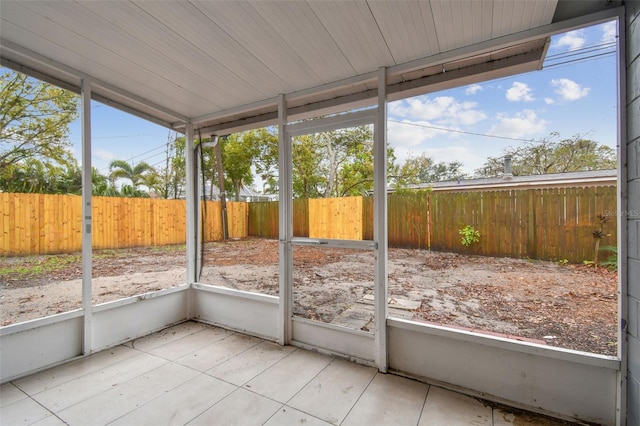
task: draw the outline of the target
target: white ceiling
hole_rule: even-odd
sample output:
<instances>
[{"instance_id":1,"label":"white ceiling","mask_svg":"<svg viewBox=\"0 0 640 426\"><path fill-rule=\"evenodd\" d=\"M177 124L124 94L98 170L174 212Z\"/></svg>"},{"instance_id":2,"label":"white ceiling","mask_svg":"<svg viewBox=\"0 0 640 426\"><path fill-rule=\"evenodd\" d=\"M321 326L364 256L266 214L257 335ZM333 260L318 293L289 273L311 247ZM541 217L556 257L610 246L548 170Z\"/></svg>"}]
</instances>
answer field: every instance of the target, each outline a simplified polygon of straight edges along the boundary
<instances>
[{"instance_id":1,"label":"white ceiling","mask_svg":"<svg viewBox=\"0 0 640 426\"><path fill-rule=\"evenodd\" d=\"M355 103L371 97L376 87L375 71L381 67L395 67L396 72L389 75L389 83L397 83L395 91L410 94L442 88L443 80L436 77L444 70L467 69L457 77L479 75L475 79L538 68L546 50L544 37L525 44L513 42L511 48L474 55L469 51L466 63L460 54L447 56L443 54L552 23L559 0L375 1L73 1L63 0L27 1L0 0L0 53L2 64L76 90L82 77L93 80L96 98L167 125L179 126L184 119L193 119L199 126L213 128L219 123L263 114L266 120L273 119L275 97L279 94L291 94L289 106L302 108L308 104L347 95ZM305 90L329 84L328 90ZM449 86L455 75L447 78ZM434 58L431 64L423 58Z\"/></svg>"}]
</instances>

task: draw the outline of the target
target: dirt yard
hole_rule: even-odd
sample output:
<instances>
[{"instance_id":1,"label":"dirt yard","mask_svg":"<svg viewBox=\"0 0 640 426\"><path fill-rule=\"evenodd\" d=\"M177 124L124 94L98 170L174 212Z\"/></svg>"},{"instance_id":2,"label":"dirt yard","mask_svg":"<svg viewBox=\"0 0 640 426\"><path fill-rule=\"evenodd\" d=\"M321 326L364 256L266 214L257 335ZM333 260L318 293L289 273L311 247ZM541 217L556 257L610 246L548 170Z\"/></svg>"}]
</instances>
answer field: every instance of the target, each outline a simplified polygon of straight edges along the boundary
<instances>
[{"instance_id":1,"label":"dirt yard","mask_svg":"<svg viewBox=\"0 0 640 426\"><path fill-rule=\"evenodd\" d=\"M395 316L520 339L530 339L539 343L607 355L617 355L617 274L601 268L516 259L487 257L391 248L389 252L389 303L391 316ZM367 330L373 329L373 254L367 251L296 246L294 250L294 315ZM79 254L0 259L0 324L6 325L74 309L80 307L81 267ZM94 252L93 269L93 303L100 303L184 283L184 246L101 251ZM206 245L201 282L274 295L278 293L278 241L263 239L245 239Z\"/></svg>"}]
</instances>

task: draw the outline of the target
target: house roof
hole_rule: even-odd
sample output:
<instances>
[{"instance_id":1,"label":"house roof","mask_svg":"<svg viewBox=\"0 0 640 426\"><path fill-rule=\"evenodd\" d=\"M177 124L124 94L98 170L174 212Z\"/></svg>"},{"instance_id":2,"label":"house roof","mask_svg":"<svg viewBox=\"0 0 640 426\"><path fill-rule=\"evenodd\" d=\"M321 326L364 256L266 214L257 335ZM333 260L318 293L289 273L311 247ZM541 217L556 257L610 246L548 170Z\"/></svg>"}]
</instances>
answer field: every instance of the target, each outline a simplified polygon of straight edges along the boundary
<instances>
[{"instance_id":1,"label":"house roof","mask_svg":"<svg viewBox=\"0 0 640 426\"><path fill-rule=\"evenodd\" d=\"M514 189L547 187L588 186L603 186L616 185L617 179L617 170L607 170L585 171L562 173L521 176L507 176L491 178L465 179L429 183L411 186L411 189L431 189L435 191L485 190L496 189Z\"/></svg>"},{"instance_id":2,"label":"house roof","mask_svg":"<svg viewBox=\"0 0 640 426\"><path fill-rule=\"evenodd\" d=\"M375 104L378 68L388 67L389 100L406 97L540 68L547 48L549 33L585 24L584 15L618 6L621 1L605 2L596 0L464 1L315 1L94 1L48 0L30 1L0 0L0 58L3 65L78 92L81 80L92 82L92 98L180 131L188 120L205 134L224 134L234 130L276 123L279 94L285 94L290 120L328 113L346 105L352 108ZM552 24L570 19L559 27Z\"/></svg>"}]
</instances>

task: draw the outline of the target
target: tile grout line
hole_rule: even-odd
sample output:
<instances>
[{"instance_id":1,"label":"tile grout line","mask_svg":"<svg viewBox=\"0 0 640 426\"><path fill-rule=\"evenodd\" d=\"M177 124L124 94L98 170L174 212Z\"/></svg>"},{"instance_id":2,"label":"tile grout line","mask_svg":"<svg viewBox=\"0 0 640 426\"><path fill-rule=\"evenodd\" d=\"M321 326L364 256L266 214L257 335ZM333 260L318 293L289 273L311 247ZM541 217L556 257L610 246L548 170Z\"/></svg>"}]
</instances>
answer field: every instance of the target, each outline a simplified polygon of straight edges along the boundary
<instances>
[{"instance_id":1,"label":"tile grout line","mask_svg":"<svg viewBox=\"0 0 640 426\"><path fill-rule=\"evenodd\" d=\"M243 383L243 385L239 387L252 393L258 396L268 399L282 405L262 424L267 422L274 416L284 407L291 408L292 410L296 410L315 418L324 421L313 415L302 410L288 406L287 403L289 402L323 371L337 359L332 356L330 362L311 378L293 395L284 403L283 403L272 398L261 394L255 391L250 388L246 388ZM249 381L245 382L245 384L254 379L258 377L280 362L285 359L290 355L298 351L299 348L297 348L286 356L259 374Z\"/></svg>"},{"instance_id":2,"label":"tile grout line","mask_svg":"<svg viewBox=\"0 0 640 426\"><path fill-rule=\"evenodd\" d=\"M90 359L91 357L104 351L111 350L120 347L126 347L137 352L137 354L109 364L106 364L96 369L74 377L59 383L52 387L45 387L44 389L31 393L29 393L21 388L17 382L31 376L24 377L11 382L14 386L30 397L35 396L78 379L114 366L127 361L146 352L136 349L130 347L125 344L121 344L113 347L105 349L102 351L96 352L90 355L68 363L64 363L41 371L33 374L34 375L41 374L47 371L53 370L62 367L75 367L75 365L70 365L78 362Z\"/></svg>"},{"instance_id":3,"label":"tile grout line","mask_svg":"<svg viewBox=\"0 0 640 426\"><path fill-rule=\"evenodd\" d=\"M295 351L290 352L292 353L287 354L281 359L276 361L272 364L268 366L263 370L258 373L254 376L249 379L238 385L216 376L209 373L213 369L223 365L228 362L232 360L235 356L217 365L210 368L202 373L206 375L215 379L220 380L226 383L243 388L245 384L261 375L262 374L288 356ZM268 341L262 340L263 341L242 352L243 353L258 346L263 343Z\"/></svg>"},{"instance_id":4,"label":"tile grout line","mask_svg":"<svg viewBox=\"0 0 640 426\"><path fill-rule=\"evenodd\" d=\"M128 358L106 366L102 368L77 377L50 388L37 392L28 396L60 419L56 413L59 413L77 405L85 402L107 391L107 390L98 393L84 398L70 405L61 408L56 411L48 408L35 398L45 392L50 391L58 387L69 383L80 378L82 378L92 374L100 372L107 368L110 368L118 364L127 362L136 357L144 355L151 355L161 360L165 360L163 358L137 350L138 354ZM115 388L131 381L143 375L169 364L172 361L168 361L150 370L148 370L123 382L119 382L111 386L108 390Z\"/></svg>"},{"instance_id":5,"label":"tile grout line","mask_svg":"<svg viewBox=\"0 0 640 426\"><path fill-rule=\"evenodd\" d=\"M229 332L229 335L223 337L217 340L211 342L190 352L184 354L174 359L167 358L163 356L157 355L151 352L170 344L173 344L184 338L192 336L200 332L204 331L204 329L197 332L182 337L173 341L164 344L154 348L150 349L150 351L144 351L142 352L156 357L170 361L177 361L177 359L185 357L196 352L214 344L222 341L236 334L243 335L242 333L234 332L236 331L227 330L223 328L214 326L208 326L207 329L218 329Z\"/></svg>"},{"instance_id":6,"label":"tile grout line","mask_svg":"<svg viewBox=\"0 0 640 426\"><path fill-rule=\"evenodd\" d=\"M121 386L139 378L143 376L151 373L172 363L169 359L168 361L150 370L144 372L125 381L120 382L101 392L76 402L74 404L67 406L63 408L58 411L59 412L65 411L80 404L84 403L89 400L105 393L112 389L115 389ZM156 356L143 351L139 351L144 354ZM182 365L174 363L173 364L180 366ZM118 420L115 419L108 423ZM165 358L157 357L160 359L164 359ZM52 411L53 414L57 413ZM125 413L129 415L129 412Z\"/></svg>"},{"instance_id":7,"label":"tile grout line","mask_svg":"<svg viewBox=\"0 0 640 426\"><path fill-rule=\"evenodd\" d=\"M239 386L208 374L204 371L201 371L189 366L178 363L177 360L169 360L168 364L172 364L178 366L187 368L199 374L192 378L173 387L165 392L170 392L190 381L204 375L205 376L213 378L222 382L227 383L235 387L235 389L224 397L212 405L208 407L194 417L189 419L187 423L192 421L203 413L234 393L240 388ZM142 405L126 413L110 422L111 423L152 402L163 396L165 394L161 394ZM256 344L236 354L218 365L224 364L239 355L260 344L265 340L258 338L259 340ZM244 335L233 331L229 336L211 343L214 344L234 335ZM203 330L199 330L196 332L183 337L186 337L193 335ZM142 350L141 351L150 355L157 356ZM162 345L152 349L153 350L164 345ZM174 343L172 342L167 342L166 344ZM211 345L207 345L206 347ZM203 349L201 348L197 350Z\"/></svg>"},{"instance_id":8,"label":"tile grout line","mask_svg":"<svg viewBox=\"0 0 640 426\"><path fill-rule=\"evenodd\" d=\"M49 409L43 405L38 401L29 396L30 399L43 408L48 412L54 417L61 421L66 425L69 424L66 422L54 412ZM48 416L44 418L38 421L38 422L45 419L49 417L50 416Z\"/></svg>"},{"instance_id":9,"label":"tile grout line","mask_svg":"<svg viewBox=\"0 0 640 426\"><path fill-rule=\"evenodd\" d=\"M202 331L207 328L205 324L202 324L205 326L200 329L189 332L183 336L178 338L174 340L168 341L162 344L151 349L151 350L159 348L167 344L169 344L179 340L196 334ZM144 352L149 353L148 350L139 349L135 347L135 342L143 339L149 336L154 334L153 332L152 334L136 338L127 342L121 345L126 346L131 343L131 349L136 349ZM158 331L160 332L171 329L172 328L181 326L191 321L189 319L178 324L176 324L169 328Z\"/></svg>"},{"instance_id":10,"label":"tile grout line","mask_svg":"<svg viewBox=\"0 0 640 426\"><path fill-rule=\"evenodd\" d=\"M332 358L330 362L320 370L312 377L293 395L284 403L285 405L291 401L294 398L313 381L319 375L333 363L336 359L336 358L332 356L331 358Z\"/></svg>"},{"instance_id":11,"label":"tile grout line","mask_svg":"<svg viewBox=\"0 0 640 426\"><path fill-rule=\"evenodd\" d=\"M301 391L316 377L330 365L335 359L333 359L306 383L302 387L299 391L296 392L293 396L283 403L265 395L259 393L250 388L245 387L246 383L258 377L263 374L267 371L272 367L278 364L281 360L277 362L270 367L259 374L239 387L261 397L268 399L284 406L289 402ZM297 351L297 349L291 352L291 354ZM287 357L290 355L288 353ZM286 358L284 356L283 360ZM304 414L309 414L308 412Z\"/></svg>"},{"instance_id":12,"label":"tile grout line","mask_svg":"<svg viewBox=\"0 0 640 426\"><path fill-rule=\"evenodd\" d=\"M426 404L428 397L432 387L431 385L427 384L427 391L425 395L421 411L417 421L416 426L420 424L420 421L424 412L425 407L426 409Z\"/></svg>"},{"instance_id":13,"label":"tile grout line","mask_svg":"<svg viewBox=\"0 0 640 426\"><path fill-rule=\"evenodd\" d=\"M375 378L380 374L383 374L378 371L376 371L376 372L370 380L366 387L365 387L352 406L348 411L344 417L339 423L339 425L342 425L352 411L353 409L358 403L362 397L368 389Z\"/></svg>"},{"instance_id":14,"label":"tile grout line","mask_svg":"<svg viewBox=\"0 0 640 426\"><path fill-rule=\"evenodd\" d=\"M290 356L298 351L298 348L294 348L296 349L292 351L288 354L287 354L281 359L277 361L273 364L252 378L252 379L248 380L241 385L238 386L240 387L247 390L251 390L250 388L246 388L245 385L252 380L253 380L259 377L264 374L270 369L282 362Z\"/></svg>"}]
</instances>

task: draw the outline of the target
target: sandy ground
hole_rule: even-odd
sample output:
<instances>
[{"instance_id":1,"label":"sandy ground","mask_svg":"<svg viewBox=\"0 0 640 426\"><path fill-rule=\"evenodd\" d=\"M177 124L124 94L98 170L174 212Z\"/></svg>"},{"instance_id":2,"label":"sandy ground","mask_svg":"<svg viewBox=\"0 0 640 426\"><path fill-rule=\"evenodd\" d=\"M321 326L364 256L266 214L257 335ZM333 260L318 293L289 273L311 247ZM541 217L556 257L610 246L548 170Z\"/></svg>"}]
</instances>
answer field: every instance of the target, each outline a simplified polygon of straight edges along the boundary
<instances>
[{"instance_id":1,"label":"sandy ground","mask_svg":"<svg viewBox=\"0 0 640 426\"><path fill-rule=\"evenodd\" d=\"M563 265L547 262L398 249L389 249L389 301L390 315L535 341L565 348L610 355L616 355L617 339L617 276L614 272L580 265ZM366 251L309 247L294 247L294 315L365 330L373 330L373 253ZM185 281L184 247L144 248L95 252L93 264L93 304L179 285ZM5 325L79 308L81 298L81 267L78 256L58 256L64 265L59 270L30 274L11 272L0 275L0 324ZM278 295L278 242L273 240L245 239L206 245L201 282L255 292ZM0 259L0 272L46 263L47 256Z\"/></svg>"}]
</instances>

